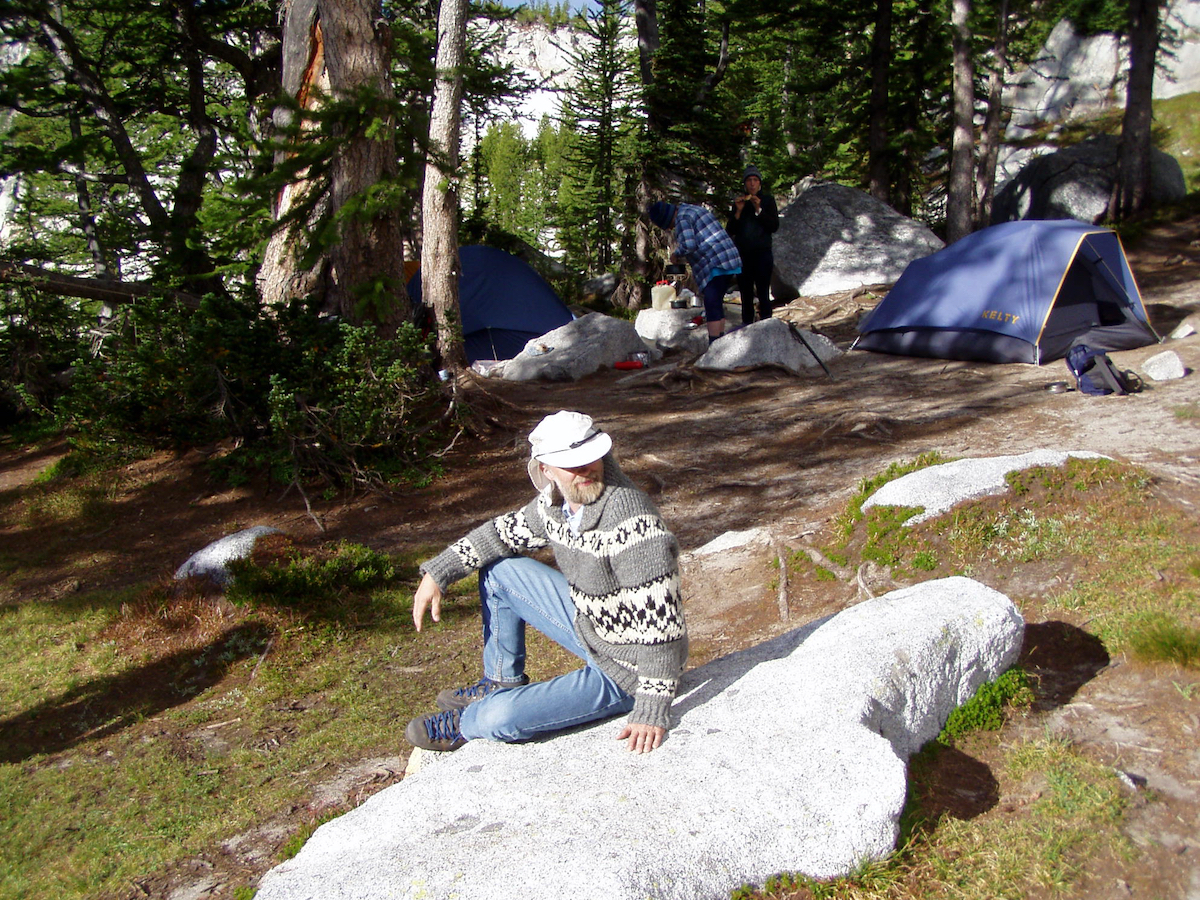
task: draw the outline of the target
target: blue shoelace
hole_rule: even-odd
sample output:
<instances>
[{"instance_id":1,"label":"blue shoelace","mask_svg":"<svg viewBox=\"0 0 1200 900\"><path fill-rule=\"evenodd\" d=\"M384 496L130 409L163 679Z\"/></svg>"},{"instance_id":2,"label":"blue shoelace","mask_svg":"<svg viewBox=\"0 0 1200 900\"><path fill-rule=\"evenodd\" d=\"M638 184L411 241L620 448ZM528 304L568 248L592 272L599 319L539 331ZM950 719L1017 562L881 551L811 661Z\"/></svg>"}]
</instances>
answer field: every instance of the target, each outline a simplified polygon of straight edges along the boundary
<instances>
[{"instance_id":1,"label":"blue shoelace","mask_svg":"<svg viewBox=\"0 0 1200 900\"><path fill-rule=\"evenodd\" d=\"M487 695L501 686L498 683L485 676L476 683L462 687L455 691L455 695L464 698L480 698Z\"/></svg>"},{"instance_id":2,"label":"blue shoelace","mask_svg":"<svg viewBox=\"0 0 1200 900\"><path fill-rule=\"evenodd\" d=\"M459 729L459 714L457 710L443 711L426 717L424 721L425 727L431 741L457 741L461 736Z\"/></svg>"}]
</instances>

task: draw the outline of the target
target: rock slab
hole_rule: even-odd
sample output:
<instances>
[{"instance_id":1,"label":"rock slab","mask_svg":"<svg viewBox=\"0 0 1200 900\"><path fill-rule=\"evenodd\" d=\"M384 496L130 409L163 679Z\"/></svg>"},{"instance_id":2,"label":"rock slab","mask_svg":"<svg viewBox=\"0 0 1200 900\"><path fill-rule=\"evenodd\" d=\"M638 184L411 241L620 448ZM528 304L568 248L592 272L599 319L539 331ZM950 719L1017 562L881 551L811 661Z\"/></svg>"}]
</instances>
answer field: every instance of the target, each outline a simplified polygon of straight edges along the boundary
<instances>
[{"instance_id":1,"label":"rock slab","mask_svg":"<svg viewBox=\"0 0 1200 900\"><path fill-rule=\"evenodd\" d=\"M893 850L906 795L906 759L939 731L950 712L1016 661L1024 622L1009 598L971 579L954 577L899 590L687 673L673 712L678 723L660 750L638 757L615 739L621 722L609 721L520 746L474 740L318 830L297 856L266 873L257 900L380 900L384 898L491 900L498 897L569 897L573 900L698 900L727 897L740 883L759 883L779 871L801 871L820 878L841 874Z\"/></svg>"},{"instance_id":2,"label":"rock slab","mask_svg":"<svg viewBox=\"0 0 1200 900\"><path fill-rule=\"evenodd\" d=\"M1020 455L966 459L929 467L910 473L883 485L862 504L863 511L875 506L923 507L924 511L906 520L905 525L913 525L938 516L962 501L1000 494L1009 489L1005 477L1010 472L1038 466L1062 466L1070 458L1107 458L1100 454L1088 451L1068 451L1036 450Z\"/></svg>"}]
</instances>

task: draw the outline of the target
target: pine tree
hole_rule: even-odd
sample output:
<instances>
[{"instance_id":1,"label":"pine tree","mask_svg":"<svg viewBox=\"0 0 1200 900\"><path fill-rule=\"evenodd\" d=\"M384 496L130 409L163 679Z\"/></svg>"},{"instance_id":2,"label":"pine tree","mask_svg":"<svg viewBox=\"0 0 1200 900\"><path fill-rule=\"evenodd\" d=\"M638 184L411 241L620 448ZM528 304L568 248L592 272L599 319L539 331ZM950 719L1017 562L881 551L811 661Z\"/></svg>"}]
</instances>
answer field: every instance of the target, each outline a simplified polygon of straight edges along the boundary
<instances>
[{"instance_id":1,"label":"pine tree","mask_svg":"<svg viewBox=\"0 0 1200 900\"><path fill-rule=\"evenodd\" d=\"M627 138L637 130L636 112L637 86L634 79L634 59L629 42L629 0L604 0L586 14L581 27L587 38L584 50L571 57L578 79L562 106L561 121L572 137L565 153L565 180L569 185L571 203L560 215L560 230L571 233L565 242L573 248L572 261L587 271L605 272L612 268L620 235L625 226L621 221L623 203L619 201L622 184L631 161L626 155L631 147Z\"/></svg>"}]
</instances>

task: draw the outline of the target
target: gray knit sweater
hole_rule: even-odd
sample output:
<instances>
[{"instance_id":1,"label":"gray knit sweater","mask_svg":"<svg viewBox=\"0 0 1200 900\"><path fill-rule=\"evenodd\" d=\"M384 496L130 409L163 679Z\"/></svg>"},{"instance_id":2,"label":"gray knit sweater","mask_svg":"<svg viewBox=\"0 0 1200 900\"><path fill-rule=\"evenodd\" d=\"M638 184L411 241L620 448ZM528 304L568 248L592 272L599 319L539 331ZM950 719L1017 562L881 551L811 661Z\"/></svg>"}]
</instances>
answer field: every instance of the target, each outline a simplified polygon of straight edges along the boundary
<instances>
[{"instance_id":1,"label":"gray knit sweater","mask_svg":"<svg viewBox=\"0 0 1200 900\"><path fill-rule=\"evenodd\" d=\"M572 532L563 515L561 494L551 487L524 507L486 522L421 566L442 588L495 561L551 546L558 567L569 583L576 614L574 629L596 664L636 699L628 722L669 728L669 711L687 655L687 635L681 603L677 540L667 529L651 499L631 483L610 454L604 458L605 489L597 501L584 507L578 535Z\"/></svg>"}]
</instances>

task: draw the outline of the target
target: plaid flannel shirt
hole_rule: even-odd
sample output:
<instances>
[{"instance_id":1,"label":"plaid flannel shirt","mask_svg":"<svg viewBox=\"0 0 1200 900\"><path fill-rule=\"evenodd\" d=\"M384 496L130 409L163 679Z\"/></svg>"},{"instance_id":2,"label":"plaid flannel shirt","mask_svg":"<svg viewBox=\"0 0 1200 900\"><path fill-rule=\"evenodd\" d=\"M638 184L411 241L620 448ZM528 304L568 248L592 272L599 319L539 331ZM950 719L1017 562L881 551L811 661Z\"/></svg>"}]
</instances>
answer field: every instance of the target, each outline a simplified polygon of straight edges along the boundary
<instances>
[{"instance_id":1,"label":"plaid flannel shirt","mask_svg":"<svg viewBox=\"0 0 1200 900\"><path fill-rule=\"evenodd\" d=\"M690 264L693 276L700 291L711 281L714 270L741 271L741 257L730 236L711 213L699 206L681 203L677 206L674 234L676 245L676 254L685 257Z\"/></svg>"}]
</instances>

